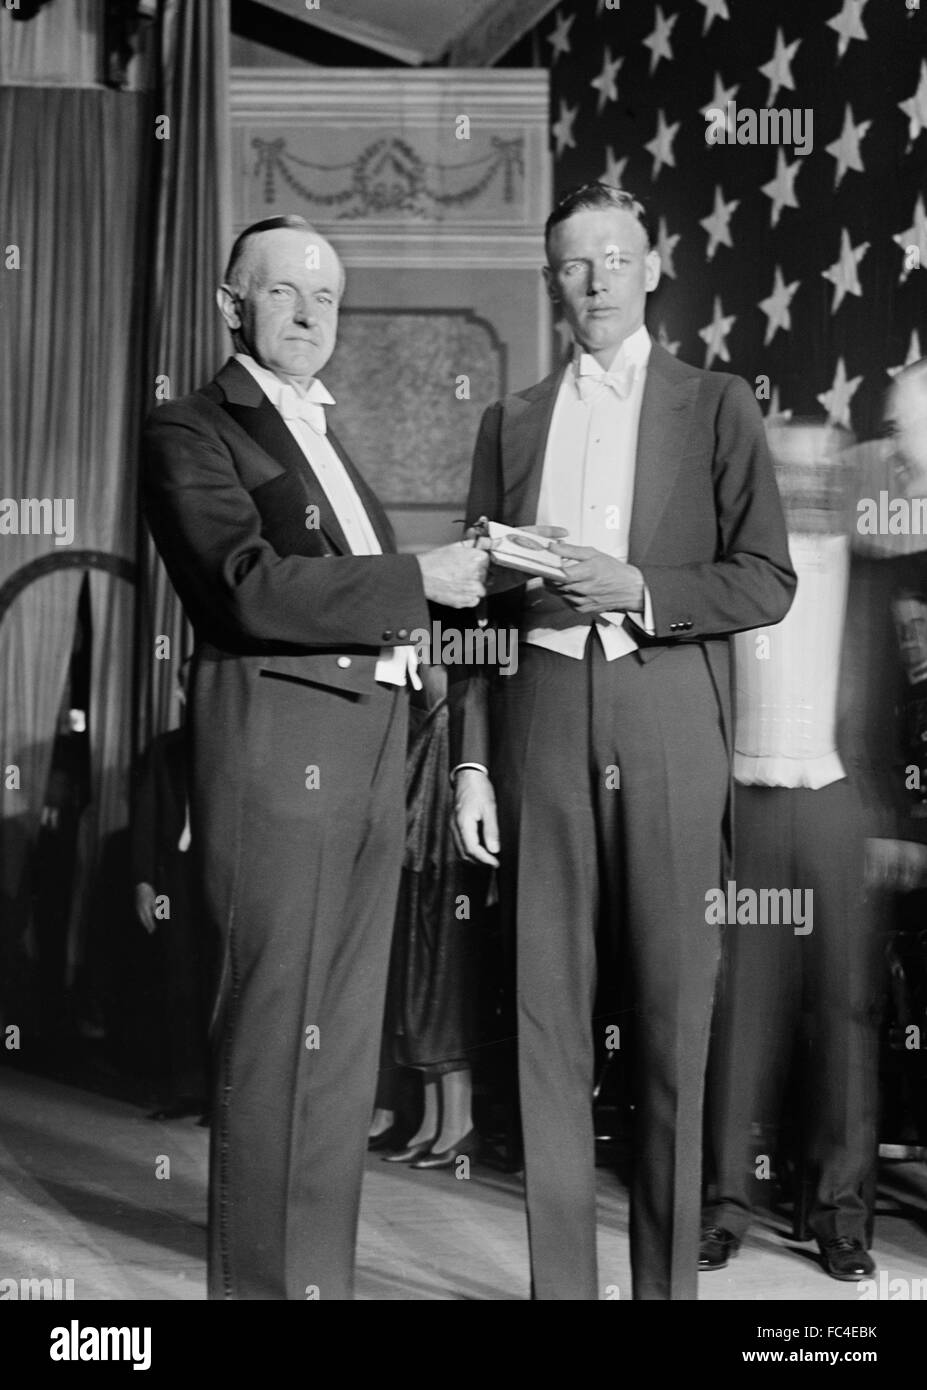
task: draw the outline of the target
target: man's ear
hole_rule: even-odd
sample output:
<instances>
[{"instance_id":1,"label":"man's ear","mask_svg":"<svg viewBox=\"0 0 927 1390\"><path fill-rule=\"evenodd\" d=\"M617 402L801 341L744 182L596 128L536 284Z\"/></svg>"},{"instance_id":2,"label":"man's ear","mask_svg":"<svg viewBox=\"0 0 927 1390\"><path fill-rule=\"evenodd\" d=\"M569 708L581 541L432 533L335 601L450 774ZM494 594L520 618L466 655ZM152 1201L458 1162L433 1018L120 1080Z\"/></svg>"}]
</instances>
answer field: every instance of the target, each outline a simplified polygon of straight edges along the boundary
<instances>
[{"instance_id":1,"label":"man's ear","mask_svg":"<svg viewBox=\"0 0 927 1390\"><path fill-rule=\"evenodd\" d=\"M548 296L552 303L557 304L560 302L561 298L555 278L554 273L549 266L545 265L541 268Z\"/></svg>"},{"instance_id":2,"label":"man's ear","mask_svg":"<svg viewBox=\"0 0 927 1390\"><path fill-rule=\"evenodd\" d=\"M230 330L235 331L241 327L241 319L238 308L238 301L228 285L222 283L216 291L216 302L223 318Z\"/></svg>"},{"instance_id":3,"label":"man's ear","mask_svg":"<svg viewBox=\"0 0 927 1390\"><path fill-rule=\"evenodd\" d=\"M655 249L651 249L647 254L645 260L645 286L648 293L656 289L661 277L661 265L659 253Z\"/></svg>"}]
</instances>

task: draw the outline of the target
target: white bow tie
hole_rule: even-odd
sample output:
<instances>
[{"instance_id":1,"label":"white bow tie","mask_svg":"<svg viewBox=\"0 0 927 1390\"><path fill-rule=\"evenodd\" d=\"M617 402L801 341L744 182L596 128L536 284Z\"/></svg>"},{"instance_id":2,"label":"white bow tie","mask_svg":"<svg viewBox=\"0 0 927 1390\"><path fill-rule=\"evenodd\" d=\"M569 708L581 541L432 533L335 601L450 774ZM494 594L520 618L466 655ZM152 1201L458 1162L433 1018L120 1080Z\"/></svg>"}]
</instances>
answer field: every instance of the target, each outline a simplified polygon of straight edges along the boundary
<instances>
[{"instance_id":1,"label":"white bow tie","mask_svg":"<svg viewBox=\"0 0 927 1390\"><path fill-rule=\"evenodd\" d=\"M580 364L576 381L577 389L582 400L588 403L604 388L612 389L620 399L626 399L632 390L637 374L637 367L634 363L606 372L593 361L584 358Z\"/></svg>"},{"instance_id":2,"label":"white bow tie","mask_svg":"<svg viewBox=\"0 0 927 1390\"><path fill-rule=\"evenodd\" d=\"M292 386L286 386L281 393L280 408L285 419L299 419L305 422L316 434L325 435L327 431L327 424L324 407L325 403L333 403L330 395L320 382L314 380L306 396L300 396Z\"/></svg>"}]
</instances>

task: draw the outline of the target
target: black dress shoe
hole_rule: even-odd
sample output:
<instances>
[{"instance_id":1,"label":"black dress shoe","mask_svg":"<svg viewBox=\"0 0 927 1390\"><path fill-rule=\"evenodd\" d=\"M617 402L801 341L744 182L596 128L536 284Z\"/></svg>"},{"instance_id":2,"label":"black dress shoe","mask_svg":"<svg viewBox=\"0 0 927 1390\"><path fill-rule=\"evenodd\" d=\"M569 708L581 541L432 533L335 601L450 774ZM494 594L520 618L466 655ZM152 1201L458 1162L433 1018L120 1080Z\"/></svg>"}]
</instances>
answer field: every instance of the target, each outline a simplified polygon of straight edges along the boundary
<instances>
[{"instance_id":1,"label":"black dress shoe","mask_svg":"<svg viewBox=\"0 0 927 1390\"><path fill-rule=\"evenodd\" d=\"M459 1140L455 1145L443 1150L428 1152L411 1164L414 1169L435 1169L453 1166L458 1157L464 1156L476 1158L481 1148L481 1141L475 1130L471 1129L468 1133Z\"/></svg>"},{"instance_id":2,"label":"black dress shoe","mask_svg":"<svg viewBox=\"0 0 927 1390\"><path fill-rule=\"evenodd\" d=\"M397 1149L402 1142L400 1129L396 1125L392 1125L385 1130L367 1138L367 1149L370 1153L386 1149Z\"/></svg>"},{"instance_id":3,"label":"black dress shoe","mask_svg":"<svg viewBox=\"0 0 927 1390\"><path fill-rule=\"evenodd\" d=\"M875 1275L875 1264L860 1241L846 1237L837 1237L820 1245L822 1261L825 1270L833 1278L844 1281L855 1281Z\"/></svg>"},{"instance_id":4,"label":"black dress shoe","mask_svg":"<svg viewBox=\"0 0 927 1390\"><path fill-rule=\"evenodd\" d=\"M722 1269L726 1267L730 1258L736 1255L740 1247L740 1240L725 1228L714 1226L702 1228L700 1243L698 1267L700 1271L709 1271Z\"/></svg>"},{"instance_id":5,"label":"black dress shoe","mask_svg":"<svg viewBox=\"0 0 927 1390\"><path fill-rule=\"evenodd\" d=\"M381 1154L381 1159L386 1162L397 1163L412 1163L430 1150L434 1142L434 1138L408 1145L398 1152Z\"/></svg>"}]
</instances>

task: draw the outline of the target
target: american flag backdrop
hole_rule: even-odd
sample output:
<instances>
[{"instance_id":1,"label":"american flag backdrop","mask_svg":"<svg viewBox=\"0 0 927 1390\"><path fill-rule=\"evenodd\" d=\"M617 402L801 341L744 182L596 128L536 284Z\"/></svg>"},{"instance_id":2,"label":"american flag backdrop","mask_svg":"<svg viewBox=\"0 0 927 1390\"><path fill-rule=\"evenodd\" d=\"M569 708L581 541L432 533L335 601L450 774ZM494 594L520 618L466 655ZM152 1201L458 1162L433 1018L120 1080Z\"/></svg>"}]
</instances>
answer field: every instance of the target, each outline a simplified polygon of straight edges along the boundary
<instances>
[{"instance_id":1,"label":"american flag backdrop","mask_svg":"<svg viewBox=\"0 0 927 1390\"><path fill-rule=\"evenodd\" d=\"M644 198L658 226L664 279L649 303L648 326L660 340L692 364L733 371L754 384L763 410L833 418L867 439L880 432L885 391L898 367L927 353L927 0L845 0L567 0L503 60L517 66L546 65L551 73L551 144L556 195L595 178L619 184ZM800 111L808 153L796 153L797 138L786 144L708 143L709 107L733 117L732 134L746 130L744 110Z\"/></svg>"}]
</instances>

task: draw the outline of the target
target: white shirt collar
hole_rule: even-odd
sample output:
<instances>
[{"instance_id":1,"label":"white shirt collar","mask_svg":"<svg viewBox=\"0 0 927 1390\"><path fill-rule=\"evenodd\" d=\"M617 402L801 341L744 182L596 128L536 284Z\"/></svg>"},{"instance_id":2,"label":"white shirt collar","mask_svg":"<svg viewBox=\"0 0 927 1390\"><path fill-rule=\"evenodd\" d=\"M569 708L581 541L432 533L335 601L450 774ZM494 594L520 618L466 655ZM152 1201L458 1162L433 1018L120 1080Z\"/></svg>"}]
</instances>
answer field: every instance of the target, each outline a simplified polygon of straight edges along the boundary
<instances>
[{"instance_id":1,"label":"white shirt collar","mask_svg":"<svg viewBox=\"0 0 927 1390\"><path fill-rule=\"evenodd\" d=\"M639 370L644 369L648 363L652 345L652 340L646 326L642 325L625 339L618 349L613 360L605 370L618 371L625 367L634 365ZM583 351L579 345L575 343L573 359L574 369L578 374L588 364L583 360L591 356ZM600 369L595 365L592 372L597 373Z\"/></svg>"},{"instance_id":2,"label":"white shirt collar","mask_svg":"<svg viewBox=\"0 0 927 1390\"><path fill-rule=\"evenodd\" d=\"M296 386L283 380L274 373L261 365L250 354L235 352L234 357L252 376L276 408L281 411L286 401L287 392L291 392L298 400L305 400L322 406L335 404L334 398L318 378L314 377L305 393L301 392Z\"/></svg>"}]
</instances>

